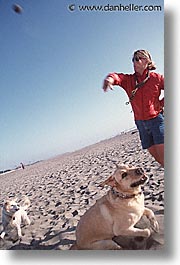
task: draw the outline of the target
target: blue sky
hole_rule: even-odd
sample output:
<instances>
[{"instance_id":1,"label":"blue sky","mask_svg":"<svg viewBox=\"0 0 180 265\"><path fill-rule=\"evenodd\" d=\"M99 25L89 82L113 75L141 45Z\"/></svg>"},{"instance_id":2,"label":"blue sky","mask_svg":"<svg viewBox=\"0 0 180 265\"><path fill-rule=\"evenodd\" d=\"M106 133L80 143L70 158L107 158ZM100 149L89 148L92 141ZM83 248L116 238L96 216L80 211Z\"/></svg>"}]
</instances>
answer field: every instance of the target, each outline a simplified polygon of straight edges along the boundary
<instances>
[{"instance_id":1,"label":"blue sky","mask_svg":"<svg viewBox=\"0 0 180 265\"><path fill-rule=\"evenodd\" d=\"M20 162L29 163L38 160L45 159L66 152L73 151L82 147L113 136L134 126L133 115L130 107L125 105L127 97L123 90L118 87L107 93L102 92L102 85L104 77L110 72L117 72L132 73L133 69L131 61L133 51L140 48L149 50L157 66L157 72L164 73L164 20L163 1L137 0L106 1L102 0L94 1L47 0L15 1L25 9L20 15L12 11L13 0L0 0L0 96L1 100L0 109L0 170L16 167ZM127 5L131 4L142 5L161 5L162 11L79 11L78 5ZM69 11L68 6L74 4L74 11Z\"/></svg>"}]
</instances>

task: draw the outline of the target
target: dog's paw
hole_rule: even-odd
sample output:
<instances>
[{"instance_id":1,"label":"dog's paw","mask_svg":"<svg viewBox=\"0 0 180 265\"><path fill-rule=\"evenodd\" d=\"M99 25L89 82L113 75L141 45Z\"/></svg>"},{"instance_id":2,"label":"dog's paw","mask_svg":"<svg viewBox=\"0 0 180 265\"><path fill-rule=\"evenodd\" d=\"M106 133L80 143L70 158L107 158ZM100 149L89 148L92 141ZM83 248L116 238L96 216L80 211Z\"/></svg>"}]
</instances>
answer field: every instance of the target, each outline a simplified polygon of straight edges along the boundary
<instances>
[{"instance_id":1,"label":"dog's paw","mask_svg":"<svg viewBox=\"0 0 180 265\"><path fill-rule=\"evenodd\" d=\"M141 236L148 237L146 238L150 237L151 233L150 229L147 228L143 230L143 235Z\"/></svg>"},{"instance_id":2,"label":"dog's paw","mask_svg":"<svg viewBox=\"0 0 180 265\"><path fill-rule=\"evenodd\" d=\"M150 221L150 225L152 230L157 233L159 232L159 225L156 219L154 218L153 217Z\"/></svg>"}]
</instances>

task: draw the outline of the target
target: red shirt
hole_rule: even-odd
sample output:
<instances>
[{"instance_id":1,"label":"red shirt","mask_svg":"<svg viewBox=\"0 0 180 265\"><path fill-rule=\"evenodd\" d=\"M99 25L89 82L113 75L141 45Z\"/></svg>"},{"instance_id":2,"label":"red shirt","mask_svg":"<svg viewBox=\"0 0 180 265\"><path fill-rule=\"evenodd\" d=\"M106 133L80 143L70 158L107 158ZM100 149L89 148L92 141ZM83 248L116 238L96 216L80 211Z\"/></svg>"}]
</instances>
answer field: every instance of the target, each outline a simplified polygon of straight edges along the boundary
<instances>
[{"instance_id":1,"label":"red shirt","mask_svg":"<svg viewBox=\"0 0 180 265\"><path fill-rule=\"evenodd\" d=\"M161 90L164 90L164 78L163 76L159 74L154 72L150 72L150 77L145 84L138 89L131 103L134 114L134 119L137 120L148 120L154 118L161 112L163 105L164 101L159 99L160 93L161 95ZM141 75L137 73L131 74L116 73L112 73L108 75L114 79L114 81L113 85L118 85L122 87L126 92L129 98L130 98L132 94L132 90L136 89L135 88L136 82L135 75L138 83L142 82L146 77L147 75L147 71L146 69L141 77Z\"/></svg>"}]
</instances>

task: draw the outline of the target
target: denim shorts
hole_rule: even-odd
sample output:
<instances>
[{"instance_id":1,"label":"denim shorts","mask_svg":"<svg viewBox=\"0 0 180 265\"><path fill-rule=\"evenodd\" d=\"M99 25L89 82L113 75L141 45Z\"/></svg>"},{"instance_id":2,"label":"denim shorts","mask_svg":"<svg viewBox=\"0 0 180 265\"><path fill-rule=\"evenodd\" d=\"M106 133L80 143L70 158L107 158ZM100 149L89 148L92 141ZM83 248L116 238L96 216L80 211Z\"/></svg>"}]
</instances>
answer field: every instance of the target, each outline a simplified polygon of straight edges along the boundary
<instances>
[{"instance_id":1,"label":"denim shorts","mask_svg":"<svg viewBox=\"0 0 180 265\"><path fill-rule=\"evenodd\" d=\"M161 114L158 115L158 116L152 119L148 120L136 120L135 123L139 131L141 142L143 149L147 149L153 145L159 144L163 144L164 142L164 116Z\"/></svg>"}]
</instances>

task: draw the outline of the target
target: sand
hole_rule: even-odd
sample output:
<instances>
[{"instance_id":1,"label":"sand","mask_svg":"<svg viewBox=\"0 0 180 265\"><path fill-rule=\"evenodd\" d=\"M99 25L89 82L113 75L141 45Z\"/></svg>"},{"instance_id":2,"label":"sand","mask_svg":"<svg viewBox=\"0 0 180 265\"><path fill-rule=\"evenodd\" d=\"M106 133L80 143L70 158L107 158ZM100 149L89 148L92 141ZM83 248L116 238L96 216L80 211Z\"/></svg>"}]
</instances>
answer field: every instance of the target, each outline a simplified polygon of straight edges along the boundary
<instances>
[{"instance_id":1,"label":"sand","mask_svg":"<svg viewBox=\"0 0 180 265\"><path fill-rule=\"evenodd\" d=\"M48 160L39 162L33 165L25 166L25 169L19 169L9 173L0 175L0 187L1 191L0 198L1 207L6 199L24 195L28 196L31 201L31 205L28 211L28 215L32 222L29 227L26 226L22 228L24 234L21 243L14 234L0 241L0 249L15 250L29 249L30 250L52 250L68 250L75 240L75 232L76 226L80 218L89 207L93 205L96 201L107 192L108 187L103 188L98 185L113 173L116 167L115 163L123 163L143 167L146 173L149 177L149 181L143 188L145 196L145 205L153 210L160 225L160 232L157 234L153 233L149 240L119 237L114 239L126 249L150 249L161 250L164 246L164 169L152 158L148 152L141 149L138 131L131 131L103 141L74 152L61 155ZM150 225L144 218L138 225L141 227Z\"/></svg>"}]
</instances>

